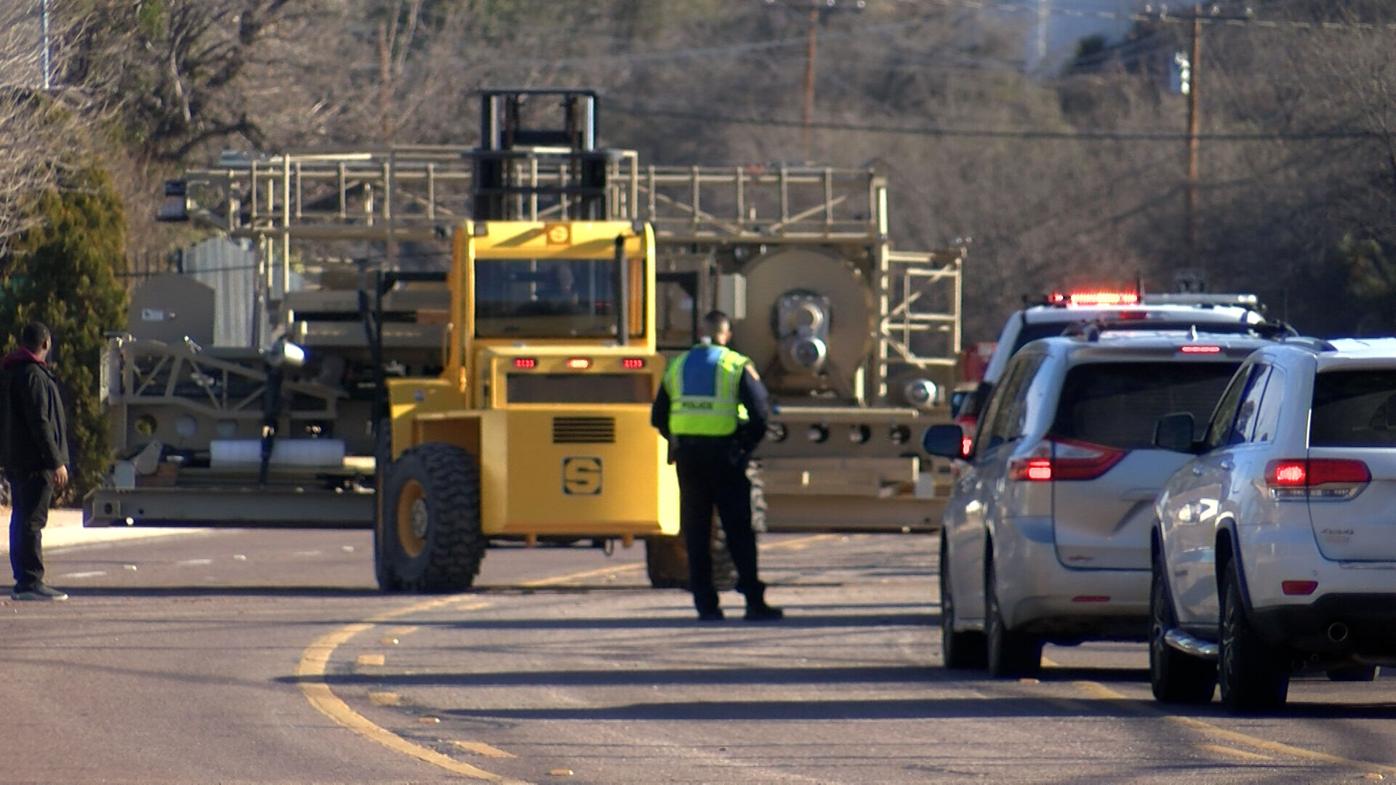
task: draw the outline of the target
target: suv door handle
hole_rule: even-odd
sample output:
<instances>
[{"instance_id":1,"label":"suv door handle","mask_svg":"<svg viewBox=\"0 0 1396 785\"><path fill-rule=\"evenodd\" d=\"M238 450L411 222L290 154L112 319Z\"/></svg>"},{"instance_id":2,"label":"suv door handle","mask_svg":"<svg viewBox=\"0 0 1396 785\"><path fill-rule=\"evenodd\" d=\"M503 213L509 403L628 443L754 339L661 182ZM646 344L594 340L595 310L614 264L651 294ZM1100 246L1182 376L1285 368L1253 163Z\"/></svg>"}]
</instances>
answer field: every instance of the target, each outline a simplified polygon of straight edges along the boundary
<instances>
[{"instance_id":1,"label":"suv door handle","mask_svg":"<svg viewBox=\"0 0 1396 785\"><path fill-rule=\"evenodd\" d=\"M1229 471L1234 469L1234 462L1228 459L1224 459L1219 462L1219 467L1223 470Z\"/></svg>"},{"instance_id":2,"label":"suv door handle","mask_svg":"<svg viewBox=\"0 0 1396 785\"><path fill-rule=\"evenodd\" d=\"M1191 468L1191 472L1193 476L1201 476L1204 472L1201 466L1195 465Z\"/></svg>"}]
</instances>

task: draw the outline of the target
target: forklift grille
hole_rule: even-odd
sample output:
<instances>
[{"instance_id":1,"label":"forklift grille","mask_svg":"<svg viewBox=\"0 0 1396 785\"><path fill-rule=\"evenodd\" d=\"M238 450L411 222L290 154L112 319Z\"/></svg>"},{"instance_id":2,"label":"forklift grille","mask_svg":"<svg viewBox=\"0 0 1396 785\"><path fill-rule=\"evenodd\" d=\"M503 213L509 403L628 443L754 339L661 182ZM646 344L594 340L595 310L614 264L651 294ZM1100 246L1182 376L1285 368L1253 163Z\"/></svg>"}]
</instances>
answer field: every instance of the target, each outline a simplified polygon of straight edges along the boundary
<instances>
[{"instance_id":1,"label":"forklift grille","mask_svg":"<svg viewBox=\"0 0 1396 785\"><path fill-rule=\"evenodd\" d=\"M611 417L554 417L553 422L553 443L558 444L609 444L615 442L615 420Z\"/></svg>"}]
</instances>

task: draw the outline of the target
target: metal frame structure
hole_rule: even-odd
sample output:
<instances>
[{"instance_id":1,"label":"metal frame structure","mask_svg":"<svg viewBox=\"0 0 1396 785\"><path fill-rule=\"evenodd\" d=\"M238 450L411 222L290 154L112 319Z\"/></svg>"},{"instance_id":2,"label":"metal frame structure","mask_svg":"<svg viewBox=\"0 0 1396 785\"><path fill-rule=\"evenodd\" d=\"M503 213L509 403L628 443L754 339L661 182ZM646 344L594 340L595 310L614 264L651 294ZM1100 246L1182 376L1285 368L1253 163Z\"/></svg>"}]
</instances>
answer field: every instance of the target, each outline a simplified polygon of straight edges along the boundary
<instances>
[{"instance_id":1,"label":"metal frame structure","mask_svg":"<svg viewBox=\"0 0 1396 785\"><path fill-rule=\"evenodd\" d=\"M797 166L640 166L635 151L607 151L607 220L645 221L654 227L661 257L698 248L815 245L837 248L866 264L878 306L877 348L867 368L870 398L886 403L894 367L952 368L961 348L960 316L963 251L910 252L893 250L889 239L887 181L870 169ZM198 211L196 216L233 236L254 238L263 252L262 299L271 304L283 303L291 284L292 241L363 241L384 243L384 268L396 267L400 242L442 242L450 226L472 214L473 148L450 146L398 146L336 151L296 151L264 158L225 157L217 166L187 172L187 182L199 202L222 205L220 212ZM575 178L569 152L544 147L507 159L510 179L521 184L511 209L520 219L569 220L575 204L566 191ZM278 308L279 323L290 327L295 316L289 307Z\"/></svg>"}]
</instances>

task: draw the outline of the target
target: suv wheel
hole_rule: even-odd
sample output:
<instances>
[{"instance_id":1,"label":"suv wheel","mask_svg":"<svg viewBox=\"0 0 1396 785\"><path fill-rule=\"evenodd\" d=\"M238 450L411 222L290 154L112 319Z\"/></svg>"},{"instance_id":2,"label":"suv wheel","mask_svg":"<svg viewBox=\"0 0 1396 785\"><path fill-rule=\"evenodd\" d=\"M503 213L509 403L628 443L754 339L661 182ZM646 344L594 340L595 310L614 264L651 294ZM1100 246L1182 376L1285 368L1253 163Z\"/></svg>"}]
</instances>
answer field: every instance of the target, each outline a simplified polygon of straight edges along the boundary
<instances>
[{"instance_id":1,"label":"suv wheel","mask_svg":"<svg viewBox=\"0 0 1396 785\"><path fill-rule=\"evenodd\" d=\"M952 669L983 669L986 665L986 651L984 634L979 632L955 630L955 607L948 571L949 561L946 549L946 538L942 534L939 555L939 584L941 603L940 615L942 652L944 667Z\"/></svg>"},{"instance_id":2,"label":"suv wheel","mask_svg":"<svg viewBox=\"0 0 1396 785\"><path fill-rule=\"evenodd\" d=\"M1177 625L1166 576L1161 565L1161 555L1153 561L1150 601L1150 638L1149 655L1150 675L1153 695L1159 701L1167 703L1204 704L1211 700L1217 679L1217 668L1215 663L1188 655L1168 645L1164 639L1164 634Z\"/></svg>"},{"instance_id":3,"label":"suv wheel","mask_svg":"<svg viewBox=\"0 0 1396 785\"><path fill-rule=\"evenodd\" d=\"M1264 711L1280 707L1286 702L1289 679L1288 662L1266 645L1251 625L1245 613L1238 566L1234 558L1226 565L1221 591L1219 663L1219 678L1222 701L1231 712Z\"/></svg>"},{"instance_id":4,"label":"suv wheel","mask_svg":"<svg viewBox=\"0 0 1396 785\"><path fill-rule=\"evenodd\" d=\"M1034 637L1007 629L1003 619L996 591L996 576L993 561L989 559L985 578L987 658L988 672L995 677L1018 677L1035 675L1040 671L1042 642Z\"/></svg>"}]
</instances>

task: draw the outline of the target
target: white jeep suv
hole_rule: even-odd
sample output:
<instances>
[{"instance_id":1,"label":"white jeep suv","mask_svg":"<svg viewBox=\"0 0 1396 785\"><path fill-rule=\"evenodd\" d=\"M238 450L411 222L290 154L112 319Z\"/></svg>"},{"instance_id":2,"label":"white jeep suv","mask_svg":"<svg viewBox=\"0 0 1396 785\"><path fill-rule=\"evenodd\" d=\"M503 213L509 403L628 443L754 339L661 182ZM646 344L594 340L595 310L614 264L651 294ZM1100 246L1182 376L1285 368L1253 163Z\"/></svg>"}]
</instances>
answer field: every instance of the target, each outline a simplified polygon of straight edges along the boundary
<instances>
[{"instance_id":1,"label":"white jeep suv","mask_svg":"<svg viewBox=\"0 0 1396 785\"><path fill-rule=\"evenodd\" d=\"M1186 456L1153 447L1154 423L1164 414L1179 411L1210 413L1239 364L1265 340L1253 336L1200 334L1195 331L1099 333L1092 330L1076 337L1049 338L1028 343L1010 362L981 419L972 453L962 466L943 516L940 576L943 657L948 668L987 667L994 676L1027 675L1039 669L1043 642L1072 643L1098 638L1144 640L1148 634L1149 536L1155 495ZM929 427L922 443L932 455L959 458L963 437L956 424Z\"/></svg>"},{"instance_id":2,"label":"white jeep suv","mask_svg":"<svg viewBox=\"0 0 1396 785\"><path fill-rule=\"evenodd\" d=\"M1161 702L1208 702L1219 680L1222 701L1231 711L1269 710L1285 703L1291 674L1299 670L1327 671L1331 679L1374 679L1377 664L1396 664L1396 339L1327 342L1300 338L1266 346L1250 357L1233 378L1212 416L1201 441L1193 442L1192 414L1177 413L1158 420L1155 445L1196 455L1172 476L1157 500L1151 546L1152 566L1150 667L1153 692Z\"/></svg>"}]
</instances>

